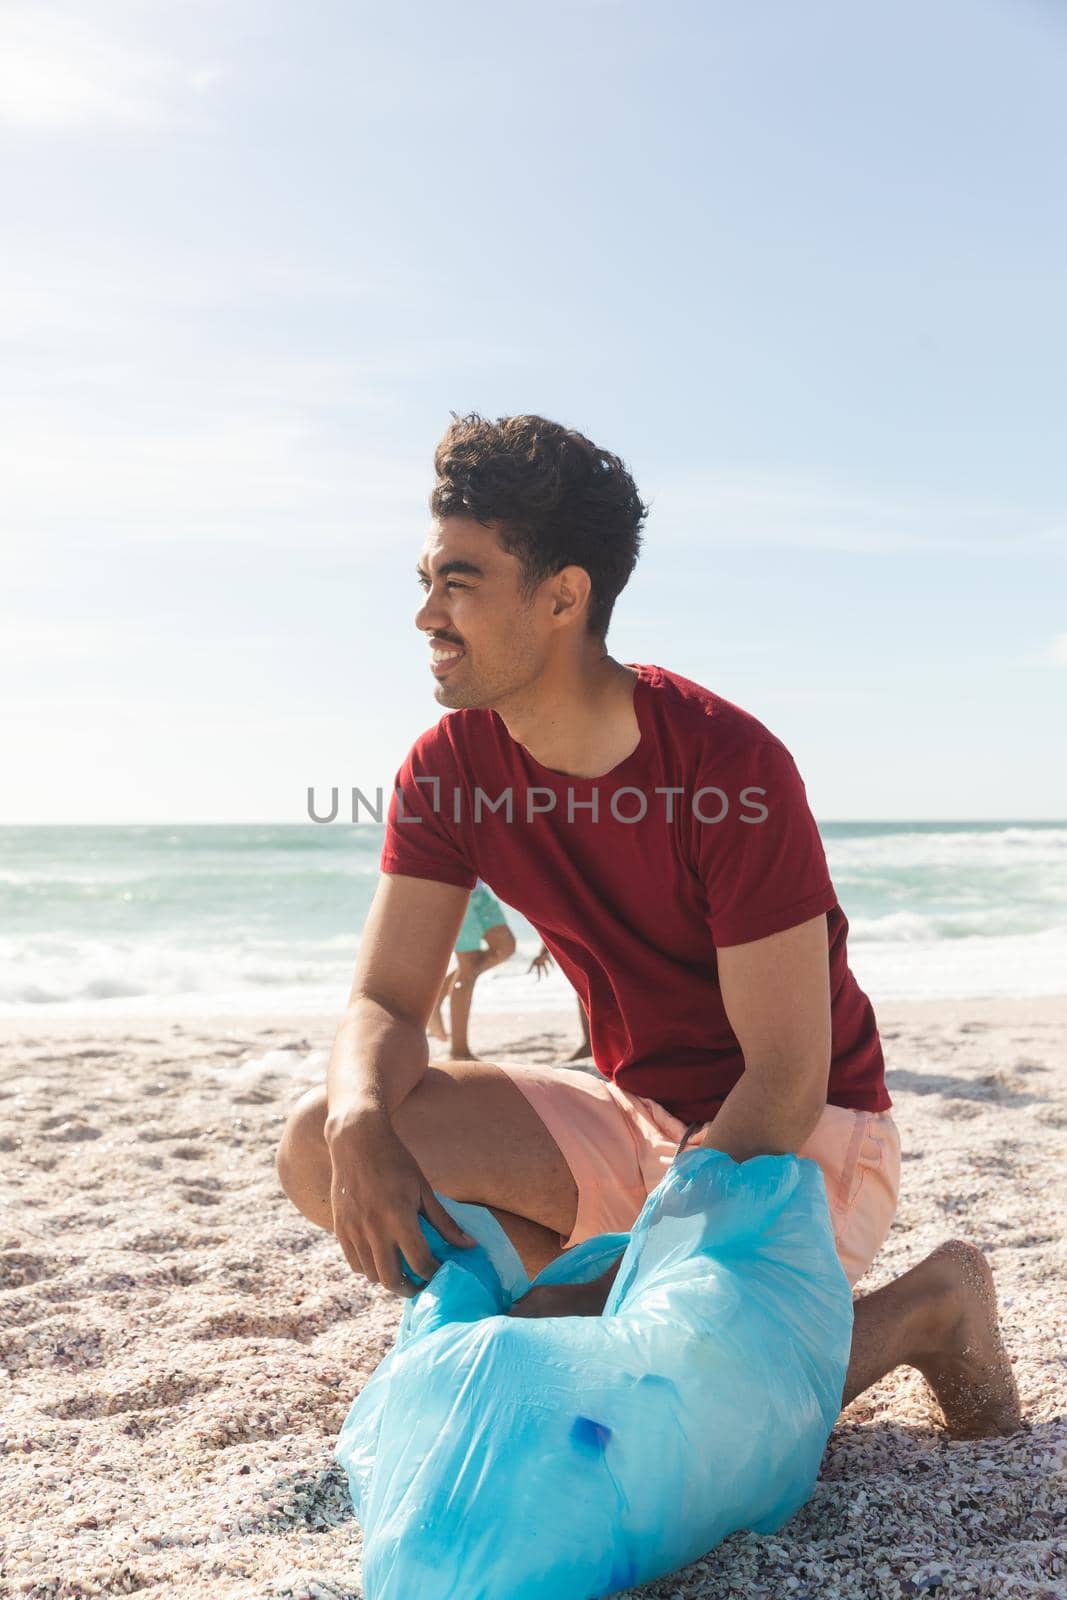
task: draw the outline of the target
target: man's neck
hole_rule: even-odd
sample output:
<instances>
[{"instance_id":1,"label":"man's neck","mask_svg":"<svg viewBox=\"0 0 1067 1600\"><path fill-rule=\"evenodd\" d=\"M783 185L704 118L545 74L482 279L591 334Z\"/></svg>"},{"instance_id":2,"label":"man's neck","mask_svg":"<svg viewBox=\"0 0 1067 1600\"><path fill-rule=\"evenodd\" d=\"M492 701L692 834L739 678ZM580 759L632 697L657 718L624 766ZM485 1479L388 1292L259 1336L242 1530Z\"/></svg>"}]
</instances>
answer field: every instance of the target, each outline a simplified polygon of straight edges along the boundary
<instances>
[{"instance_id":1,"label":"man's neck","mask_svg":"<svg viewBox=\"0 0 1067 1600\"><path fill-rule=\"evenodd\" d=\"M604 775L633 753L640 742L640 728L633 702L638 673L607 655L546 669L528 694L495 708L510 734L539 764L561 775L594 778Z\"/></svg>"}]
</instances>

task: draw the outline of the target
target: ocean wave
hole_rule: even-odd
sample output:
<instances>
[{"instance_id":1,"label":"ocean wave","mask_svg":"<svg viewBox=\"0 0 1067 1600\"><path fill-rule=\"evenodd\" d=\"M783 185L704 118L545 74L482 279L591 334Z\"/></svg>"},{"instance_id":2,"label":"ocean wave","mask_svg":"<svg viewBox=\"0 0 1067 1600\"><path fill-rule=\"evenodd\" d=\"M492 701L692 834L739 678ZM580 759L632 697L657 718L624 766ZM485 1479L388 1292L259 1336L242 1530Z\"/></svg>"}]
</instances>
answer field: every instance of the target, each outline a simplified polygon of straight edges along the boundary
<instances>
[{"instance_id":1,"label":"ocean wave","mask_svg":"<svg viewBox=\"0 0 1067 1600\"><path fill-rule=\"evenodd\" d=\"M1036 827L1008 826L997 829L967 829L936 831L903 830L899 832L836 833L831 826L823 830L823 839L831 869L854 868L864 873L884 869L892 876L919 867L959 870L965 868L989 869L1044 866L1067 874L1067 827Z\"/></svg>"},{"instance_id":2,"label":"ocean wave","mask_svg":"<svg viewBox=\"0 0 1067 1600\"><path fill-rule=\"evenodd\" d=\"M1023 906L987 905L975 910L913 911L898 911L875 916L853 916L849 918L849 944L868 941L916 943L934 943L942 941L993 939L1009 936L1014 937L1067 936L1067 923L1050 925L1040 910Z\"/></svg>"},{"instance_id":3,"label":"ocean wave","mask_svg":"<svg viewBox=\"0 0 1067 1600\"><path fill-rule=\"evenodd\" d=\"M350 937L296 947L282 943L208 944L196 950L164 941L71 940L0 941L0 1014L221 1014L343 1013L350 987L356 942ZM892 919L872 919L849 949L851 968L875 1003L883 999L1062 994L1067 991L1067 926L1026 934L947 938L924 919L906 914ZM540 942L515 921L519 944L515 958L479 979L475 1010L494 1012L539 1009L575 1011L575 994L556 966L539 980L527 967Z\"/></svg>"},{"instance_id":4,"label":"ocean wave","mask_svg":"<svg viewBox=\"0 0 1067 1600\"><path fill-rule=\"evenodd\" d=\"M1067 994L1067 929L1057 928L1026 936L977 939L904 941L872 940L850 946L850 964L858 982L875 1003L896 1000L1032 997Z\"/></svg>"},{"instance_id":5,"label":"ocean wave","mask_svg":"<svg viewBox=\"0 0 1067 1600\"><path fill-rule=\"evenodd\" d=\"M205 943L200 949L178 946L159 940L134 942L41 937L30 941L0 941L0 1012L39 1007L92 1010L98 1003L121 1001L169 1002L195 996L206 1002L241 996L254 1009L268 1003L272 994L330 993L330 1004L344 1003L350 985L355 942L328 941L296 951L282 944L254 948Z\"/></svg>"},{"instance_id":6,"label":"ocean wave","mask_svg":"<svg viewBox=\"0 0 1067 1600\"><path fill-rule=\"evenodd\" d=\"M379 829L317 829L296 827L84 829L0 829L0 1010L337 1010L347 998L360 933L378 878ZM824 832L831 873L850 925L850 960L872 995L1063 993L1067 988L1067 826L829 825ZM477 1005L489 1009L574 1006L573 992L555 968L540 983L525 971L539 942L531 926L509 907L508 918L521 945L518 957L479 980Z\"/></svg>"}]
</instances>

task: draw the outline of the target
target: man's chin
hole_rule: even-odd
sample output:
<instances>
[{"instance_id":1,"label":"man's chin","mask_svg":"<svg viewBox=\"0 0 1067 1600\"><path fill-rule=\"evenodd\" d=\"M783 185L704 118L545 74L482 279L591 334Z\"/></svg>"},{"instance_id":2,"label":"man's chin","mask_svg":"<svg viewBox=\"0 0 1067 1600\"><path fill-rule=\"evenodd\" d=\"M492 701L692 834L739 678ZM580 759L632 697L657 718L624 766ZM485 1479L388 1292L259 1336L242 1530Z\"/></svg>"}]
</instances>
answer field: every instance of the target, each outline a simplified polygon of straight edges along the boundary
<instances>
[{"instance_id":1,"label":"man's chin","mask_svg":"<svg viewBox=\"0 0 1067 1600\"><path fill-rule=\"evenodd\" d=\"M451 687L447 681L436 680L434 686L434 697L438 703L450 708L458 708L469 704L468 699L456 688Z\"/></svg>"},{"instance_id":2,"label":"man's chin","mask_svg":"<svg viewBox=\"0 0 1067 1600\"><path fill-rule=\"evenodd\" d=\"M434 695L437 702L450 709L483 709L487 702L471 690L470 686L453 685L446 679L436 681L434 687Z\"/></svg>"}]
</instances>

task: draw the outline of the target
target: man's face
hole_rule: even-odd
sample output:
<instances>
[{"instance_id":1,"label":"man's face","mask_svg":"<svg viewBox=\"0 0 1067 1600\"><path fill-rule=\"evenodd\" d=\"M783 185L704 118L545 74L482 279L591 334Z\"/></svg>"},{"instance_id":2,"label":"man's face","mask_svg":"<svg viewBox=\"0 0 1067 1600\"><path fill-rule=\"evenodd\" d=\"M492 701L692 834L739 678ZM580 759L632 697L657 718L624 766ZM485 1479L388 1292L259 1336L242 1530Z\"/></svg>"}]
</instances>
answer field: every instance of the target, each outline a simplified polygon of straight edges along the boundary
<instances>
[{"instance_id":1,"label":"man's face","mask_svg":"<svg viewBox=\"0 0 1067 1600\"><path fill-rule=\"evenodd\" d=\"M452 709L492 707L537 678L543 666L549 633L537 595L525 600L520 592L521 567L517 558L504 551L494 531L467 517L455 516L435 520L418 560L419 581L425 597L414 621L427 638L437 702Z\"/></svg>"}]
</instances>

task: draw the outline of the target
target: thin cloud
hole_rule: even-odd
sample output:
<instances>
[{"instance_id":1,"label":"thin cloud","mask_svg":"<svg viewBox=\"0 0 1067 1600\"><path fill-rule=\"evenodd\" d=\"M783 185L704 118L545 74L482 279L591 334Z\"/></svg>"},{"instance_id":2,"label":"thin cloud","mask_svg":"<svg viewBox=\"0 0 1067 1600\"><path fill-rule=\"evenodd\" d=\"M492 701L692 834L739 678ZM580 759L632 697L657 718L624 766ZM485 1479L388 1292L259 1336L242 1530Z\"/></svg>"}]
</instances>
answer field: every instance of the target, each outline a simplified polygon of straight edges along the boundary
<instances>
[{"instance_id":1,"label":"thin cloud","mask_svg":"<svg viewBox=\"0 0 1067 1600\"><path fill-rule=\"evenodd\" d=\"M78 130L93 126L140 128L162 125L174 120L183 101L198 100L225 77L225 68L219 61L193 65L169 59L87 21L77 11L55 6L18 5L5 8L0 66L0 122L24 131L45 133Z\"/></svg>"},{"instance_id":2,"label":"thin cloud","mask_svg":"<svg viewBox=\"0 0 1067 1600\"><path fill-rule=\"evenodd\" d=\"M189 86L198 93L206 93L228 79L230 75L230 71L226 65L220 62L209 62L191 72L188 77Z\"/></svg>"},{"instance_id":3,"label":"thin cloud","mask_svg":"<svg viewBox=\"0 0 1067 1600\"><path fill-rule=\"evenodd\" d=\"M430 478L427 460L405 461L354 451L346 445L323 439L297 417L270 418L235 415L152 436L127 428L90 435L71 431L50 437L43 431L6 431L0 442L0 481L5 482L5 517L9 543L32 552L40 540L77 543L89 532L112 543L181 539L185 544L227 541L301 548L324 545L373 551L383 535L412 530L424 513Z\"/></svg>"},{"instance_id":4,"label":"thin cloud","mask_svg":"<svg viewBox=\"0 0 1067 1600\"><path fill-rule=\"evenodd\" d=\"M342 271L310 261L215 255L209 263L194 254L187 259L172 251L165 259L89 236L78 240L76 259L58 260L9 246L7 261L0 265L0 336L18 340L22 345L36 337L52 343L59 336L82 335L96 345L131 340L135 348L143 348L143 334L153 324L166 331L166 318L175 312L223 311L232 307L246 313L276 307L281 316L312 302L329 308L355 301L392 302L422 292L419 277L375 269Z\"/></svg>"}]
</instances>

